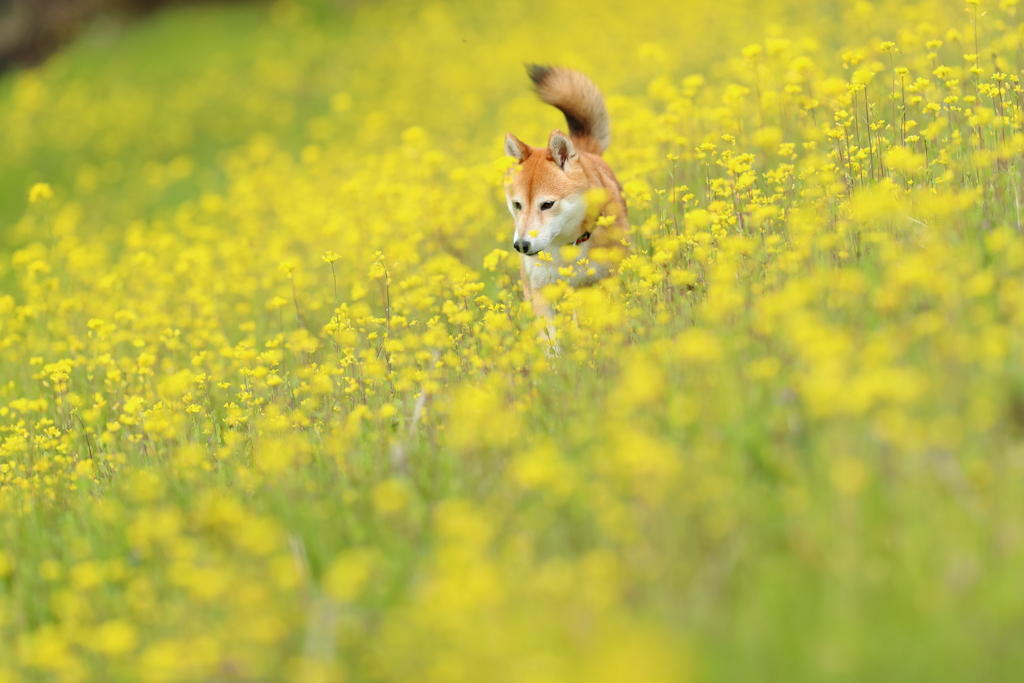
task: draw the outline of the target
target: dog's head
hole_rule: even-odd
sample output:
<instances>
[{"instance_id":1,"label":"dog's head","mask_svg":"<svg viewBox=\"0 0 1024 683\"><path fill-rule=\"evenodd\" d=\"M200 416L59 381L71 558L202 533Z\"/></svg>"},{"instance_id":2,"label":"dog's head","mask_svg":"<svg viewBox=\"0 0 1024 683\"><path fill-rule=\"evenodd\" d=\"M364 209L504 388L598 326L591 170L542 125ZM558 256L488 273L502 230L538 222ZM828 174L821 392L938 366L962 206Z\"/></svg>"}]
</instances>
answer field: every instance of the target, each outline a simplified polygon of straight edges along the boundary
<instances>
[{"instance_id":1,"label":"dog's head","mask_svg":"<svg viewBox=\"0 0 1024 683\"><path fill-rule=\"evenodd\" d=\"M532 148L510 133L505 137L505 152L519 162L510 170L505 182L507 204L515 222L513 247L522 254L531 255L573 243L580 238L587 213L587 194L588 184L577 152L568 136L557 129L550 134L547 148Z\"/></svg>"}]
</instances>

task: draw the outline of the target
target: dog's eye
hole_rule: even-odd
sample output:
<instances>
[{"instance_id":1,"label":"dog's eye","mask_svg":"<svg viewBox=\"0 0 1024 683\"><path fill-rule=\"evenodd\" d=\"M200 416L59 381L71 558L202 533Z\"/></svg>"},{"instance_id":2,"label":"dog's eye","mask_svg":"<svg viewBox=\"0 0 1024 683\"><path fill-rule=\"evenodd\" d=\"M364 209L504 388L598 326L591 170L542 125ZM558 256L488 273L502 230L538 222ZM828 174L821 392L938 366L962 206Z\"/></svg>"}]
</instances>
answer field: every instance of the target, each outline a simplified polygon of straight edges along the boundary
<instances>
[{"instance_id":1,"label":"dog's eye","mask_svg":"<svg viewBox=\"0 0 1024 683\"><path fill-rule=\"evenodd\" d=\"M514 209L518 211L519 210L521 209L521 204L517 201L512 203Z\"/></svg>"},{"instance_id":2,"label":"dog's eye","mask_svg":"<svg viewBox=\"0 0 1024 683\"><path fill-rule=\"evenodd\" d=\"M542 211L547 210L553 207L554 203L553 201L546 201L541 204L540 208Z\"/></svg>"}]
</instances>

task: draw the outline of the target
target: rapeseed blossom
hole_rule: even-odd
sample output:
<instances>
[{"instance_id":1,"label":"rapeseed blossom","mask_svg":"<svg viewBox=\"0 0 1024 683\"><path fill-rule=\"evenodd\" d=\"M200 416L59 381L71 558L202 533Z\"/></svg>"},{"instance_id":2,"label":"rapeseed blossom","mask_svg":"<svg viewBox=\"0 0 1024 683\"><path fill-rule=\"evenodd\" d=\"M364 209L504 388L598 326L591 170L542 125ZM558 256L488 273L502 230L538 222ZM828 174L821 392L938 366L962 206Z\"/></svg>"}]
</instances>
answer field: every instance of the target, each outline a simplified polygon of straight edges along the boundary
<instances>
[{"instance_id":1,"label":"rapeseed blossom","mask_svg":"<svg viewBox=\"0 0 1024 683\"><path fill-rule=\"evenodd\" d=\"M226 10L210 59L167 55L181 70L79 72L74 59L102 60L87 43L9 79L0 96L0 138L7 166L20 171L17 201L5 202L0 297L0 682L269 680L592 681L786 678L800 680L1007 678L1021 667L1015 624L1021 623L1024 250L1019 200L1024 133L1020 19L1015 1L844 3L686 3L594 4L589 14L562 0L484 7L456 1L412 7L389 1L341 11L314 0L280 0L268 8ZM615 276L584 290L557 283L543 291L557 313L552 327L524 302L502 192L501 137L512 128L538 144L560 121L530 96L520 62L551 61L582 69L604 89L613 122L612 164L630 208L630 247ZM194 27L188 12L144 28L181 42ZM558 254L571 268L591 268L571 246Z\"/></svg>"}]
</instances>

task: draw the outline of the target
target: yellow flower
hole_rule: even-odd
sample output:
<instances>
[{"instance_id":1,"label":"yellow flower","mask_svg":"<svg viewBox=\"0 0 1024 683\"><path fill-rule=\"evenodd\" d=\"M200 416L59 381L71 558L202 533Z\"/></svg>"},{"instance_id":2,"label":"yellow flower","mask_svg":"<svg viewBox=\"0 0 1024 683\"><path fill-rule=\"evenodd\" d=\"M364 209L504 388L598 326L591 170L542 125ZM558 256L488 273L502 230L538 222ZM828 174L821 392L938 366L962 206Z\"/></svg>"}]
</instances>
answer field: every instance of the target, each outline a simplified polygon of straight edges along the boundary
<instances>
[{"instance_id":1,"label":"yellow flower","mask_svg":"<svg viewBox=\"0 0 1024 683\"><path fill-rule=\"evenodd\" d=\"M346 551L337 556L327 569L323 578L323 586L325 593L337 600L345 602L350 602L358 598L370 581L372 572L378 565L379 561L377 553L370 549L357 548Z\"/></svg>"},{"instance_id":2,"label":"yellow flower","mask_svg":"<svg viewBox=\"0 0 1024 683\"><path fill-rule=\"evenodd\" d=\"M39 182L41 183L35 183L30 189L28 197L30 203L36 203L53 197L53 191L50 185L47 183Z\"/></svg>"},{"instance_id":3,"label":"yellow flower","mask_svg":"<svg viewBox=\"0 0 1024 683\"><path fill-rule=\"evenodd\" d=\"M0 579L6 578L11 575L12 575L16 567L16 561L13 553L7 550L2 550L0 553Z\"/></svg>"},{"instance_id":4,"label":"yellow flower","mask_svg":"<svg viewBox=\"0 0 1024 683\"><path fill-rule=\"evenodd\" d=\"M409 493L405 483L396 479L389 479L375 486L372 492L372 498L375 510L380 514L387 515L399 512L405 508L409 500Z\"/></svg>"},{"instance_id":5,"label":"yellow flower","mask_svg":"<svg viewBox=\"0 0 1024 683\"><path fill-rule=\"evenodd\" d=\"M135 649L138 639L136 628L123 620L113 620L101 624L94 629L89 637L85 642L85 646L94 651L110 656L121 656Z\"/></svg>"}]
</instances>

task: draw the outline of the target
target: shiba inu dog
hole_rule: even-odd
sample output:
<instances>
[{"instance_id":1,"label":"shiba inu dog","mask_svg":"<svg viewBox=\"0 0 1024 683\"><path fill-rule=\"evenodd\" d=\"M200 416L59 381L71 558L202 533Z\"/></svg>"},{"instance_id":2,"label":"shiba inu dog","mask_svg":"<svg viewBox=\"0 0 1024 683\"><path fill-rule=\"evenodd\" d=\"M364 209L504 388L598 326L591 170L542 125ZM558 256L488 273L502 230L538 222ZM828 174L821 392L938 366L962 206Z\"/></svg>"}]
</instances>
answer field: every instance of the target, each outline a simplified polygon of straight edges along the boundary
<instances>
[{"instance_id":1,"label":"shiba inu dog","mask_svg":"<svg viewBox=\"0 0 1024 683\"><path fill-rule=\"evenodd\" d=\"M542 101L559 109L565 116L570 135L556 129L551 132L546 147L531 147L509 132L505 139L505 152L519 163L510 170L505 182L507 204L515 223L513 247L519 252L524 293L538 315L549 319L554 316L551 307L541 294L542 288L561 279L576 287L586 286L608 276L625 255L628 220L621 187L610 167L600 156L610 143L610 121L602 94L593 82L581 73L567 68L528 65L527 70L537 94ZM568 261L563 257L562 247L576 245L575 253Z\"/></svg>"}]
</instances>

